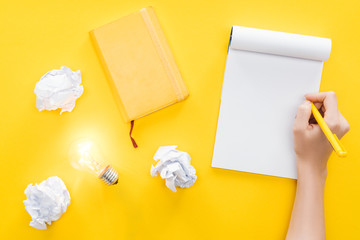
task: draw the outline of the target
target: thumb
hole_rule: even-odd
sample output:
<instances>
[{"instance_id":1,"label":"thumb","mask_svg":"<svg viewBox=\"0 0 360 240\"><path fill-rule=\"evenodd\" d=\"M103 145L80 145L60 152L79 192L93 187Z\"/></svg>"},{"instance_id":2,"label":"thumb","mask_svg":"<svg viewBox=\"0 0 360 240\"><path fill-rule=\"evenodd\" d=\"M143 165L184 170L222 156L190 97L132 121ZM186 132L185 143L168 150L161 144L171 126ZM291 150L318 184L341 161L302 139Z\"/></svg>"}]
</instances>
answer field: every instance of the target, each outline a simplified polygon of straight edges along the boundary
<instances>
[{"instance_id":1,"label":"thumb","mask_svg":"<svg viewBox=\"0 0 360 240\"><path fill-rule=\"evenodd\" d=\"M297 113L294 125L294 130L304 130L308 127L309 123L309 120L311 116L311 103L308 101L304 101L298 108Z\"/></svg>"}]
</instances>

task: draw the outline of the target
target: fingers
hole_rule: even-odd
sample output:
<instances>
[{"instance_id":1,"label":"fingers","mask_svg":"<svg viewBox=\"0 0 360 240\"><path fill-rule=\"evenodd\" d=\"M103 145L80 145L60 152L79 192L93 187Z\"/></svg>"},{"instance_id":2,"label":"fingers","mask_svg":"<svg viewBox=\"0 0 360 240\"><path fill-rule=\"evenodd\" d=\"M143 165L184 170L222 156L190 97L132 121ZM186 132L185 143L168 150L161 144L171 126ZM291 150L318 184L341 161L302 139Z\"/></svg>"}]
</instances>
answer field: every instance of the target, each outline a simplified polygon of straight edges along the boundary
<instances>
[{"instance_id":1,"label":"fingers","mask_svg":"<svg viewBox=\"0 0 360 240\"><path fill-rule=\"evenodd\" d=\"M305 95L306 99L313 102L318 109L322 103L323 107L322 105L321 109L324 110L324 119L327 124L331 130L332 131L337 134L339 138L340 138L348 132L350 128L350 126L346 119L342 116L343 115L339 112L338 107L336 95L334 92L322 92L318 93L314 93Z\"/></svg>"},{"instance_id":2,"label":"fingers","mask_svg":"<svg viewBox=\"0 0 360 240\"><path fill-rule=\"evenodd\" d=\"M306 129L309 125L309 121L311 114L311 103L308 101L304 101L298 108L298 109L294 125L294 132L302 131Z\"/></svg>"},{"instance_id":3,"label":"fingers","mask_svg":"<svg viewBox=\"0 0 360 240\"><path fill-rule=\"evenodd\" d=\"M323 103L324 109L325 107L324 115L324 119L327 124L332 131L338 131L340 126L339 127L340 123L338 107L336 95L334 92L330 91L331 92L324 92L309 94L305 95L306 99L313 102L318 103Z\"/></svg>"},{"instance_id":4,"label":"fingers","mask_svg":"<svg viewBox=\"0 0 360 240\"><path fill-rule=\"evenodd\" d=\"M325 110L323 107L323 104L318 102L314 102L315 107L319 110L322 110L320 109Z\"/></svg>"},{"instance_id":5,"label":"fingers","mask_svg":"<svg viewBox=\"0 0 360 240\"><path fill-rule=\"evenodd\" d=\"M336 95L334 92L330 91L329 92L325 92L315 93L305 95L305 98L310 101L314 103L323 103L323 105L325 109L325 118L327 115L329 119L330 118L338 115L338 107Z\"/></svg>"}]
</instances>

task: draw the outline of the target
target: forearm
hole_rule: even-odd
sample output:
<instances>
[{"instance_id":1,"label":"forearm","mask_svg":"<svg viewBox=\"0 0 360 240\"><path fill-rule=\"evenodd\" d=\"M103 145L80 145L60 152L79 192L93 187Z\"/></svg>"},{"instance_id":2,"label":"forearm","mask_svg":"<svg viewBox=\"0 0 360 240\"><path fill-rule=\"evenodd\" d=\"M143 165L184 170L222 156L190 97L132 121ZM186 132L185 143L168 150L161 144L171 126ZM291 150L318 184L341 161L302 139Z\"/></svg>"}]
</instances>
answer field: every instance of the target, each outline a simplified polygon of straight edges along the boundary
<instances>
[{"instance_id":1,"label":"forearm","mask_svg":"<svg viewBox=\"0 0 360 240\"><path fill-rule=\"evenodd\" d=\"M312 114L312 103L323 114L326 124L329 125L331 131L340 139L349 131L350 125L338 110L336 96L334 92L308 94L305 96L307 101L303 102L298 108L293 128L294 144L294 148L297 159L298 178L296 195L287 236L286 240L325 240L324 201L324 191L327 172L326 168L328 159L333 150L333 148Z\"/></svg>"},{"instance_id":2,"label":"forearm","mask_svg":"<svg viewBox=\"0 0 360 240\"><path fill-rule=\"evenodd\" d=\"M326 170L318 171L311 166L301 165L303 166L298 166L298 177L296 195L292 213L291 219L286 240L304 240L302 239L311 240L320 240L325 239L324 201L324 191L326 176Z\"/></svg>"}]
</instances>

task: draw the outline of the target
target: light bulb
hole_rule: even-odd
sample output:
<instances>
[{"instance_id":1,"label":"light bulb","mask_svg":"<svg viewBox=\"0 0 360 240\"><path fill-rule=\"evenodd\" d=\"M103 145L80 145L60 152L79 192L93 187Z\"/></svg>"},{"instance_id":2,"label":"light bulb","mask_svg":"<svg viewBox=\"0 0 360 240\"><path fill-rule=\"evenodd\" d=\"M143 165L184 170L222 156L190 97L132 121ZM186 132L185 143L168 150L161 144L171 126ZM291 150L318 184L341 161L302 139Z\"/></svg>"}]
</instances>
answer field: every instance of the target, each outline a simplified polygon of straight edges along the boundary
<instances>
[{"instance_id":1,"label":"light bulb","mask_svg":"<svg viewBox=\"0 0 360 240\"><path fill-rule=\"evenodd\" d=\"M69 151L69 160L71 164L75 169L88 172L103 180L106 184L110 185L117 184L118 180L118 175L117 171L110 166L105 160L102 154L96 145L91 141L87 139L80 139L72 144Z\"/></svg>"}]
</instances>

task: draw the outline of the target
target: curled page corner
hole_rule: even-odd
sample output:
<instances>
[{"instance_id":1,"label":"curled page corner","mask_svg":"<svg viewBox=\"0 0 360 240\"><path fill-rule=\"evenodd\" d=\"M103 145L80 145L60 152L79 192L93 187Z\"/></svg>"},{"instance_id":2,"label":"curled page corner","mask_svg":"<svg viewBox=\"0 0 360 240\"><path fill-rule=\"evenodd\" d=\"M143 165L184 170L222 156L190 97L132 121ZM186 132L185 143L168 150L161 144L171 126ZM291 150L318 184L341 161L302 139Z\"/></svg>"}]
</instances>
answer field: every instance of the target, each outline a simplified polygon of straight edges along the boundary
<instances>
[{"instance_id":1,"label":"curled page corner","mask_svg":"<svg viewBox=\"0 0 360 240\"><path fill-rule=\"evenodd\" d=\"M289 33L274 31L238 26L233 26L231 32L229 48L246 51L278 55L318 61L327 61L330 55L331 49L331 39L311 36Z\"/></svg>"}]
</instances>

